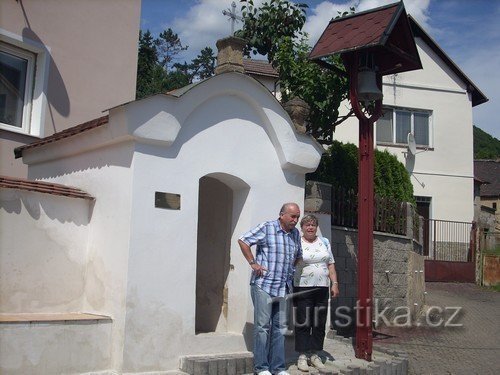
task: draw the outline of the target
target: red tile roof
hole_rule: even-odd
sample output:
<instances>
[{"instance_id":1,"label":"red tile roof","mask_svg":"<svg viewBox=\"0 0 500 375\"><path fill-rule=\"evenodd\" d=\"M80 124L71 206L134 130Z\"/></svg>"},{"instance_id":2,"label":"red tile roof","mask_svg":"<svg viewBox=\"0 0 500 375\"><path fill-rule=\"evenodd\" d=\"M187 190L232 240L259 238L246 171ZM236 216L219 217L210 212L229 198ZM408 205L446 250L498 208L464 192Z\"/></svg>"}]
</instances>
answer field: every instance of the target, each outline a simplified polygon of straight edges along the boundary
<instances>
[{"instance_id":1,"label":"red tile roof","mask_svg":"<svg viewBox=\"0 0 500 375\"><path fill-rule=\"evenodd\" d=\"M30 180L5 176L0 176L0 188L23 190L62 196L91 200L95 200L95 198L89 194L77 188L65 186L65 185L51 183L39 181L32 181Z\"/></svg>"},{"instance_id":2,"label":"red tile roof","mask_svg":"<svg viewBox=\"0 0 500 375\"><path fill-rule=\"evenodd\" d=\"M272 66L269 62L263 60L243 59L243 66L245 70L245 73L273 77L280 77L278 73Z\"/></svg>"},{"instance_id":3,"label":"red tile roof","mask_svg":"<svg viewBox=\"0 0 500 375\"><path fill-rule=\"evenodd\" d=\"M26 145L21 146L14 149L15 158L21 158L24 150L34 148L40 146L73 136L92 129L96 128L105 124L109 122L109 116L107 115L96 119L80 124L56 133L50 136L41 139Z\"/></svg>"},{"instance_id":4,"label":"red tile roof","mask_svg":"<svg viewBox=\"0 0 500 375\"><path fill-rule=\"evenodd\" d=\"M418 53L408 21L403 2L396 3L332 20L327 27L310 53L309 57L314 60L320 59L331 55L363 50L380 50L376 64L381 74L384 75L422 68Z\"/></svg>"},{"instance_id":5,"label":"red tile roof","mask_svg":"<svg viewBox=\"0 0 500 375\"><path fill-rule=\"evenodd\" d=\"M335 19L331 21L314 47L311 56L313 58L330 55L332 51L341 52L345 50L350 50L358 48L364 48L372 45L376 45L380 44L381 39L385 36L385 32L397 9L398 10L399 2L378 11L372 11L355 14L351 16Z\"/></svg>"}]
</instances>

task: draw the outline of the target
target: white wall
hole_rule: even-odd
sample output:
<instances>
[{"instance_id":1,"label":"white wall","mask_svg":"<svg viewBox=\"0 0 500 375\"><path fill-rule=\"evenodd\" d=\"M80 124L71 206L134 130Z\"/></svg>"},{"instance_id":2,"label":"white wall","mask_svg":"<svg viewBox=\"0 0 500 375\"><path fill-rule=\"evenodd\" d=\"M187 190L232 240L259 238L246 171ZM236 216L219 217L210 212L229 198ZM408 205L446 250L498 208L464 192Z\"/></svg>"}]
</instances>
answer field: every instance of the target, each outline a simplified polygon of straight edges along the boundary
<instances>
[{"instance_id":1,"label":"white wall","mask_svg":"<svg viewBox=\"0 0 500 375\"><path fill-rule=\"evenodd\" d=\"M184 122L174 143L168 148L145 145L137 145L134 166L134 198L128 284L128 304L125 353L125 370L132 371L175 368L180 354L206 353L247 350L243 334L247 321L251 321L252 307L248 294L249 268L236 242L241 234L260 222L277 218L282 203L289 201L303 202L304 174L283 170L280 160L268 134L270 128L264 121L262 111L241 95L212 95L191 112ZM235 196L233 225L234 229L231 236L230 262L231 266L227 281L229 298L228 307L228 334L195 335L195 305L197 238L198 192L200 178L207 175L221 180L233 190ZM181 207L179 211L154 208L154 191L181 194ZM264 95L260 90L252 93L252 98L257 101ZM283 116L277 107L268 109L276 116ZM152 346L143 343L154 342Z\"/></svg>"},{"instance_id":2,"label":"white wall","mask_svg":"<svg viewBox=\"0 0 500 375\"><path fill-rule=\"evenodd\" d=\"M425 152L420 148L415 158L405 158L406 148L397 147L377 146L379 150L387 150L395 155L415 175L411 177L414 189L414 195L432 197L432 209L431 218L469 222L473 220L473 164L472 105L463 83L455 75L420 38L415 38L423 69L384 78L384 105L417 109L432 110L430 138L431 148ZM340 141L358 144L358 120L354 117L337 127L334 137ZM344 103L344 110L350 104ZM377 132L374 128L374 139Z\"/></svg>"},{"instance_id":3,"label":"white wall","mask_svg":"<svg viewBox=\"0 0 500 375\"><path fill-rule=\"evenodd\" d=\"M78 187L97 198L91 213L87 253L82 308L84 312L106 315L113 319L109 342L107 367L119 371L122 367L124 331L126 308L126 287L129 247L131 214L132 168L134 147L132 143L124 142L96 150L53 160L36 163L38 155L41 161L43 157L50 154L50 149L34 150L28 159L30 160L29 174L31 179L40 179ZM77 137L69 140L66 148L78 150L74 145L79 143ZM102 343L87 342L97 350ZM53 149L66 149L60 144L55 144ZM105 129L97 129L90 132L100 132Z\"/></svg>"},{"instance_id":4,"label":"white wall","mask_svg":"<svg viewBox=\"0 0 500 375\"><path fill-rule=\"evenodd\" d=\"M68 312L81 311L83 306L85 275L87 263L87 252L91 203L86 200L12 189L0 189L0 313L27 313Z\"/></svg>"}]
</instances>

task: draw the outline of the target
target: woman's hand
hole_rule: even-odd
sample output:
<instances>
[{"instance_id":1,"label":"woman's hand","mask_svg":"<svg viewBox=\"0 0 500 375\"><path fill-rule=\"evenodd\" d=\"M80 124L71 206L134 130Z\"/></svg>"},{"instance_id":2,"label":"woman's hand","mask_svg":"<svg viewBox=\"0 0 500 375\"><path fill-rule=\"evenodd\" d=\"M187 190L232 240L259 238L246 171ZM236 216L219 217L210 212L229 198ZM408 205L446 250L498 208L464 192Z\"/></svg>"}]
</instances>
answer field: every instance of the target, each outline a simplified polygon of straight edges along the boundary
<instances>
[{"instance_id":1,"label":"woman's hand","mask_svg":"<svg viewBox=\"0 0 500 375\"><path fill-rule=\"evenodd\" d=\"M256 263L255 263L251 265L251 267L253 271L258 277L262 277L267 270L266 268Z\"/></svg>"},{"instance_id":2,"label":"woman's hand","mask_svg":"<svg viewBox=\"0 0 500 375\"><path fill-rule=\"evenodd\" d=\"M331 295L331 297L337 297L339 294L339 290L338 283L332 283L331 290L330 289Z\"/></svg>"}]
</instances>

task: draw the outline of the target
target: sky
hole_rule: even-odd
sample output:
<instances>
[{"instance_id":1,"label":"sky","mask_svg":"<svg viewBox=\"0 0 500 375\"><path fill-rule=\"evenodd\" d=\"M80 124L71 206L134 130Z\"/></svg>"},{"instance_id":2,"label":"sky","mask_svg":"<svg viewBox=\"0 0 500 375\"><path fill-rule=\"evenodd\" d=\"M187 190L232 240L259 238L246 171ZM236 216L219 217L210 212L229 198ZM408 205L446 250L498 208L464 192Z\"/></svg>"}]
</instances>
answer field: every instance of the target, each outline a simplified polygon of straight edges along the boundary
<instances>
[{"instance_id":1,"label":"sky","mask_svg":"<svg viewBox=\"0 0 500 375\"><path fill-rule=\"evenodd\" d=\"M500 0L404 0L406 11L414 17L417 21L445 52L475 84L490 101L473 108L474 124L496 138L500 139L500 122L497 118L496 106L500 104L500 23ZM222 14L223 10L231 8L231 0L142 0L141 25L142 30L148 29L156 36L164 29L170 28L179 35L181 42L190 47L180 58L180 62L192 60L204 47L209 46L216 52L215 41L231 33L231 24L228 18ZM336 16L338 11L348 10L353 5L358 12L395 2L392 0L339 0L333 1L299 0L309 6L304 30L309 33L311 45L315 43L331 19ZM266 0L254 0L256 6ZM241 4L236 0L237 14ZM235 23L235 29L241 28L241 23Z\"/></svg>"}]
</instances>

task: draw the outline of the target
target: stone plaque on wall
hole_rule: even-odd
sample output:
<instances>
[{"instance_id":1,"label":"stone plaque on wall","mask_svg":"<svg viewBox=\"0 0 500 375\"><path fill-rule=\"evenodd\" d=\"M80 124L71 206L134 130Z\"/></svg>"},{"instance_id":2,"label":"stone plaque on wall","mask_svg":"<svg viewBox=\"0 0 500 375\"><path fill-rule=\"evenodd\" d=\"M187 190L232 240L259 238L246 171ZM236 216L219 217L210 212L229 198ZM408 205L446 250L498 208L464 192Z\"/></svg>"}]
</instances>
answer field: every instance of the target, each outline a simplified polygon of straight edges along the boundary
<instances>
[{"instance_id":1,"label":"stone plaque on wall","mask_svg":"<svg viewBox=\"0 0 500 375\"><path fill-rule=\"evenodd\" d=\"M160 208L176 210L180 210L180 194L176 194L163 192L155 192L155 207Z\"/></svg>"}]
</instances>

